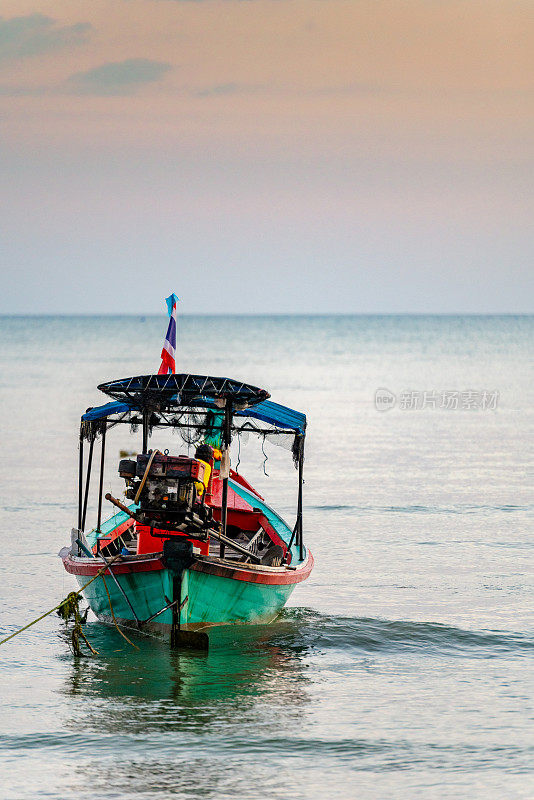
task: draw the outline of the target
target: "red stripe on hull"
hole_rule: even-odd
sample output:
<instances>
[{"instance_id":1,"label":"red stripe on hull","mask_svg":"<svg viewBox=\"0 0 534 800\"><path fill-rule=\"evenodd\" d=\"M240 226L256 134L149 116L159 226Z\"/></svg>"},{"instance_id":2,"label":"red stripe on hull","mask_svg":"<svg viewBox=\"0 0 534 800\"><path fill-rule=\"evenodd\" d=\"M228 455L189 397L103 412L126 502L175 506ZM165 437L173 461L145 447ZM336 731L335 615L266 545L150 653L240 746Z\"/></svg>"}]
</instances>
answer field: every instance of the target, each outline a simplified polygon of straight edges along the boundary
<instances>
[{"instance_id":1,"label":"red stripe on hull","mask_svg":"<svg viewBox=\"0 0 534 800\"><path fill-rule=\"evenodd\" d=\"M114 562L112 566L113 573L118 574L129 574L139 572L144 572L162 570L166 568L158 555L149 559L139 560L128 562ZM63 560L64 568L71 574L82 575L90 577L94 576L106 565L98 558L93 559L73 558L68 554Z\"/></svg>"},{"instance_id":2,"label":"red stripe on hull","mask_svg":"<svg viewBox=\"0 0 534 800\"><path fill-rule=\"evenodd\" d=\"M295 584L303 581L309 576L314 564L314 558L309 550L306 561L295 570L288 570L284 568L276 571L264 572L240 568L236 568L221 564L200 560L191 566L190 569L229 578L235 580L243 581L251 583L258 583L276 585Z\"/></svg>"},{"instance_id":3,"label":"red stripe on hull","mask_svg":"<svg viewBox=\"0 0 534 800\"><path fill-rule=\"evenodd\" d=\"M294 570L289 570L285 568L272 568L267 571L261 571L261 568L255 569L248 569L241 567L234 567L227 564L216 563L203 559L197 559L189 569L245 582L278 585L293 584L300 583L308 577L314 565L314 558L309 550L305 562ZM166 569L159 554L152 558L125 562L115 562L111 570L116 574L128 574ZM63 560L66 571L71 574L93 577L104 565L100 559L76 559L68 555Z\"/></svg>"}]
</instances>

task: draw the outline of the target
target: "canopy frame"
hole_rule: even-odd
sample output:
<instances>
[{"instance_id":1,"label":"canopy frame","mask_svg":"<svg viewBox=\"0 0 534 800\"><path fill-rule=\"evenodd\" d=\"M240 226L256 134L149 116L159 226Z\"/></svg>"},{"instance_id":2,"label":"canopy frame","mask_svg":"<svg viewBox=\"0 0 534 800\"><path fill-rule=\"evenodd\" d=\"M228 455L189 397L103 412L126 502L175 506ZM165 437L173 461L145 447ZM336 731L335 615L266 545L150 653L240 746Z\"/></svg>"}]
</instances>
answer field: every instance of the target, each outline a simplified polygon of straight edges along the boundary
<instances>
[{"instance_id":1,"label":"canopy frame","mask_svg":"<svg viewBox=\"0 0 534 800\"><path fill-rule=\"evenodd\" d=\"M152 427L186 428L206 432L206 417L202 422L192 421L191 415L206 415L214 409L219 412L221 444L223 450L229 450L233 433L250 433L265 437L293 434L292 454L298 476L297 517L288 549L289 554L294 540L298 548L301 562L304 557L302 511L304 448L306 429L306 415L269 401L269 394L266 390L226 378L190 375L150 375L123 379L102 384L98 387L116 400L96 408L88 408L81 418L79 446L78 513L78 529L83 532L85 526L94 442L98 435L102 435L100 464L97 531L101 525L104 461L107 430L118 424L128 424L133 428L142 425L142 452L147 453ZM226 533L228 501L228 476L222 476L221 526L223 537ZM83 479L84 439L89 442L85 488ZM224 544L221 540L220 557L224 557Z\"/></svg>"}]
</instances>

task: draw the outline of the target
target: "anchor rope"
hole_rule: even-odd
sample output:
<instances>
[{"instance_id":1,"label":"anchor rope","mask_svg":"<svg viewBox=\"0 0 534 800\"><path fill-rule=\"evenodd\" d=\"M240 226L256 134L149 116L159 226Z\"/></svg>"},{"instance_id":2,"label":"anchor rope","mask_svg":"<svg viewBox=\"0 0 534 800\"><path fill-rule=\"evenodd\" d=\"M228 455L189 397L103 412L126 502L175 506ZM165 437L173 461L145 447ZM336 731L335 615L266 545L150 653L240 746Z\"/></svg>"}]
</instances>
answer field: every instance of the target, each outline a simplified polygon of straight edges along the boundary
<instances>
[{"instance_id":1,"label":"anchor rope","mask_svg":"<svg viewBox=\"0 0 534 800\"><path fill-rule=\"evenodd\" d=\"M110 595L104 575L103 574L102 578L108 599L110 609L112 616L113 622L117 630L124 639L134 648L139 650L139 647L130 640L121 630L117 623Z\"/></svg>"},{"instance_id":2,"label":"anchor rope","mask_svg":"<svg viewBox=\"0 0 534 800\"><path fill-rule=\"evenodd\" d=\"M76 592L70 592L64 601L60 606L57 613L67 624L70 618L74 618L74 626L71 633L71 641L73 653L78 656L82 656L83 652L80 646L80 637L94 655L98 655L98 651L95 650L89 642L82 629L82 624L85 624L87 616L87 609L82 616L79 606L80 598Z\"/></svg>"},{"instance_id":3,"label":"anchor rope","mask_svg":"<svg viewBox=\"0 0 534 800\"><path fill-rule=\"evenodd\" d=\"M114 562L121 554L119 553L113 558L94 576L76 592L72 592L58 604L48 611L44 613L20 629L11 634L7 637L0 641L0 645L4 644L19 634L23 632L35 624L58 610L67 603L72 601L72 594L78 598L80 597L82 592L108 569L108 565Z\"/></svg>"}]
</instances>

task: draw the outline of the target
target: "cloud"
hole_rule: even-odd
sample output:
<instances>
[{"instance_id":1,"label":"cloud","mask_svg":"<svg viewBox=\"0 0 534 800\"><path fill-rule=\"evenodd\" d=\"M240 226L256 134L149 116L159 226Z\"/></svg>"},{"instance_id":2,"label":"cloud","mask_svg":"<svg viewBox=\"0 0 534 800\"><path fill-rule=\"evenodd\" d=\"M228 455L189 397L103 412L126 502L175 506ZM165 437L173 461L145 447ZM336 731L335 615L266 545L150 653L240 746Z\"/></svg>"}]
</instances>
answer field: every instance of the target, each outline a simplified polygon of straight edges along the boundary
<instances>
[{"instance_id":1,"label":"cloud","mask_svg":"<svg viewBox=\"0 0 534 800\"><path fill-rule=\"evenodd\" d=\"M142 84L158 81L162 76L172 68L172 64L146 59L135 58L117 62L109 62L84 72L74 74L68 80L69 86L78 94L107 95L127 95L132 93Z\"/></svg>"},{"instance_id":2,"label":"cloud","mask_svg":"<svg viewBox=\"0 0 534 800\"><path fill-rule=\"evenodd\" d=\"M86 41L92 28L91 23L78 23L73 25L63 26L58 25L56 20L41 14L36 13L26 16L21 16L8 19L0 16L0 61L23 58L53 51L80 44Z\"/></svg>"}]
</instances>

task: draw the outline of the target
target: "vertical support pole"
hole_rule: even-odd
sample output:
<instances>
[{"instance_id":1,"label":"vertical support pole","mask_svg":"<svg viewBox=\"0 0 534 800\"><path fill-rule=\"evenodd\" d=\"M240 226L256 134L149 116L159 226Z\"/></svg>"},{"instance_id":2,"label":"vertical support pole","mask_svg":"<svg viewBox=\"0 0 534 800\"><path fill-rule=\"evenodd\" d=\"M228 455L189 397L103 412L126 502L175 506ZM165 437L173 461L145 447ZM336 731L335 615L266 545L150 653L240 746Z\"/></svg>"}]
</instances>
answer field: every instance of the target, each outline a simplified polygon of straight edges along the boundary
<instances>
[{"instance_id":1,"label":"vertical support pole","mask_svg":"<svg viewBox=\"0 0 534 800\"><path fill-rule=\"evenodd\" d=\"M103 426L101 448L99 484L98 508L97 523L97 528L96 528L98 535L101 531L102 500L103 494L103 484L104 472L105 452L106 436L107 426L107 422L104 418ZM98 539L97 544L98 546Z\"/></svg>"},{"instance_id":2,"label":"vertical support pole","mask_svg":"<svg viewBox=\"0 0 534 800\"><path fill-rule=\"evenodd\" d=\"M299 483L298 490L297 519L297 531L299 551L299 558L301 562L303 559L303 532L302 511L303 501L302 503L303 487L303 473L304 451L304 440L302 437L299 446L299 468L298 470L299 474L298 479Z\"/></svg>"},{"instance_id":3,"label":"vertical support pole","mask_svg":"<svg viewBox=\"0 0 534 800\"><path fill-rule=\"evenodd\" d=\"M181 611L179 607L181 598L181 572L180 575L175 575L172 580L173 584L172 598L174 603L172 610L172 619L170 645L172 649L177 646L179 638L180 628L180 621Z\"/></svg>"},{"instance_id":4,"label":"vertical support pole","mask_svg":"<svg viewBox=\"0 0 534 800\"><path fill-rule=\"evenodd\" d=\"M227 398L225 406L225 412L223 434L222 441L224 449L229 460L229 453L231 441L232 405L231 401ZM228 476L223 477L222 490L221 515L221 534L226 537L227 525L228 491ZM225 548L224 543L220 541L220 557L224 558Z\"/></svg>"},{"instance_id":5,"label":"vertical support pole","mask_svg":"<svg viewBox=\"0 0 534 800\"><path fill-rule=\"evenodd\" d=\"M142 434L143 438L142 445L142 452L143 454L147 453L148 449L148 417L149 413L147 410L143 410L143 415Z\"/></svg>"},{"instance_id":6,"label":"vertical support pole","mask_svg":"<svg viewBox=\"0 0 534 800\"><path fill-rule=\"evenodd\" d=\"M228 493L228 478L223 478L222 491L221 523L221 532L223 536L225 536L227 527L227 515ZM221 558L224 558L225 552L225 544L221 540L220 545L220 552L219 554Z\"/></svg>"},{"instance_id":7,"label":"vertical support pole","mask_svg":"<svg viewBox=\"0 0 534 800\"><path fill-rule=\"evenodd\" d=\"M83 422L80 428L79 445L79 464L78 487L78 530L82 530L82 508L83 486L83 437L82 433L83 427Z\"/></svg>"},{"instance_id":8,"label":"vertical support pole","mask_svg":"<svg viewBox=\"0 0 534 800\"><path fill-rule=\"evenodd\" d=\"M90 441L90 445L88 458L87 473L85 487L85 491L83 507L83 511L81 521L81 526L80 530L84 532L85 526L86 514L87 510L89 489L90 483L94 442L95 440L93 436Z\"/></svg>"}]
</instances>

